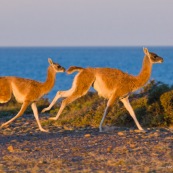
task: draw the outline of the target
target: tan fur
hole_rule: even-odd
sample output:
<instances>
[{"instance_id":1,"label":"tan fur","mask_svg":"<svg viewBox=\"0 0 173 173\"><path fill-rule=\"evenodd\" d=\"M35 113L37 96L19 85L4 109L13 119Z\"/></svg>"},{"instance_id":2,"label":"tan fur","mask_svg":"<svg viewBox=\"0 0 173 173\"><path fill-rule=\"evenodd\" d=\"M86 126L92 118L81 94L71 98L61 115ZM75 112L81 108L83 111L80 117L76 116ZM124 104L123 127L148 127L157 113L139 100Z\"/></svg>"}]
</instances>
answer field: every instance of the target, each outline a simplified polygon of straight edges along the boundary
<instances>
[{"instance_id":1,"label":"tan fur","mask_svg":"<svg viewBox=\"0 0 173 173\"><path fill-rule=\"evenodd\" d=\"M7 122L1 125L1 128L11 123L17 118L23 114L27 107L31 104L33 111L39 127L41 131L46 131L41 126L37 113L37 108L35 104L35 102L50 91L54 85L56 77L56 73L59 72L63 72L66 70L58 64L51 62L53 61L49 58L48 60L50 65L48 68L47 77L46 81L44 83L29 79L22 78L18 77L0 77L0 103L4 103L8 102L11 99L12 93L18 102L23 104L22 105L21 109L17 115L13 118Z\"/></svg>"},{"instance_id":2,"label":"tan fur","mask_svg":"<svg viewBox=\"0 0 173 173\"><path fill-rule=\"evenodd\" d=\"M134 120L138 128L138 129L142 130L142 128L137 120L134 112L128 100L129 94L137 90L141 87L146 84L150 77L152 69L152 63L159 63L163 62L163 58L162 58L157 55L153 53L149 53L147 48L144 48L144 52L145 54L141 71L138 76L135 76L125 73L118 69L108 68L82 68L73 66L68 69L66 73L71 73L75 71L79 71L79 72L74 79L73 84L71 89L67 91L59 91L56 95L52 102L48 108L43 109L43 112L51 109L51 108L60 97L68 97L63 100L62 104L58 113L56 117L50 119L57 120L66 105L70 103L80 97L86 94L92 85L99 95L109 100L108 101L102 120L100 124L100 131L102 131L102 123L110 108L116 100L120 99Z\"/></svg>"},{"instance_id":3,"label":"tan fur","mask_svg":"<svg viewBox=\"0 0 173 173\"><path fill-rule=\"evenodd\" d=\"M84 69L82 67L72 66L65 72L68 74L70 74L74 72L75 71L80 71Z\"/></svg>"}]
</instances>

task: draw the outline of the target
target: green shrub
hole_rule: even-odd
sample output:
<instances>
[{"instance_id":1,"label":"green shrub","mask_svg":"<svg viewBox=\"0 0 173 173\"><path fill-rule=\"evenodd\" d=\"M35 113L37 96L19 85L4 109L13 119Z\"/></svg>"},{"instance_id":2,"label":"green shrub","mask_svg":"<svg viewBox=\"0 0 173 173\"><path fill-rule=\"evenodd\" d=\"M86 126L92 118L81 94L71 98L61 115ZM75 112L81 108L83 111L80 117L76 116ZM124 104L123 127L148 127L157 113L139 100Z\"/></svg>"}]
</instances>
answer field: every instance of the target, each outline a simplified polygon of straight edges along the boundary
<instances>
[{"instance_id":1,"label":"green shrub","mask_svg":"<svg viewBox=\"0 0 173 173\"><path fill-rule=\"evenodd\" d=\"M161 82L152 82L152 85L149 87L151 87L148 92L148 104L151 104L155 102L160 101L160 96L164 93L170 90L170 87L168 85Z\"/></svg>"},{"instance_id":2,"label":"green shrub","mask_svg":"<svg viewBox=\"0 0 173 173\"><path fill-rule=\"evenodd\" d=\"M166 92L165 93L161 95L160 100L162 107L163 105L164 113L164 118L165 120L168 125L173 124L173 90Z\"/></svg>"},{"instance_id":3,"label":"green shrub","mask_svg":"<svg viewBox=\"0 0 173 173\"><path fill-rule=\"evenodd\" d=\"M143 127L168 126L173 124L173 92L172 88L167 85L160 82L152 81L142 88L139 93L135 93L129 97L132 106L134 110L138 120ZM62 114L57 121L47 121L47 124L52 124L52 123L56 126L86 127L89 126L98 127L102 118L107 102L108 101L98 96L97 92L89 92L84 96L76 100L65 108L62 113ZM127 110L124 107L120 101L114 104L112 108L106 117L103 125L123 126L132 127L130 126L136 127L134 121ZM8 115L14 115L18 112L21 107L21 104L17 103L14 98L8 103L0 105L1 116ZM39 112L50 104L48 99L43 98L37 102L37 105ZM56 116L57 113L61 104L58 102L52 109L50 112L50 116ZM33 113L30 107L24 113Z\"/></svg>"},{"instance_id":4,"label":"green shrub","mask_svg":"<svg viewBox=\"0 0 173 173\"><path fill-rule=\"evenodd\" d=\"M161 126L166 126L170 120L170 114L164 112L162 106L160 102L160 96L165 92L170 90L169 86L160 82L152 81L146 85L139 93L131 95L129 98L138 120L142 126L146 127ZM88 94L78 99L74 102L66 107L62 114L58 120L55 125L67 125L75 127L85 127L87 126L98 127L102 118L104 111L106 107L107 101L100 97L95 93L89 92ZM126 126L130 127L131 126L135 126L134 120L133 120L128 111L124 108L123 104L119 101L120 102L115 103L110 111L106 117L103 125ZM58 109L51 111L53 115L58 112Z\"/></svg>"},{"instance_id":5,"label":"green shrub","mask_svg":"<svg viewBox=\"0 0 173 173\"><path fill-rule=\"evenodd\" d=\"M146 118L145 125L145 126L149 127L164 126L165 126L164 117L162 111L162 109L159 103L157 102L155 102L147 106L147 113L145 117Z\"/></svg>"}]
</instances>

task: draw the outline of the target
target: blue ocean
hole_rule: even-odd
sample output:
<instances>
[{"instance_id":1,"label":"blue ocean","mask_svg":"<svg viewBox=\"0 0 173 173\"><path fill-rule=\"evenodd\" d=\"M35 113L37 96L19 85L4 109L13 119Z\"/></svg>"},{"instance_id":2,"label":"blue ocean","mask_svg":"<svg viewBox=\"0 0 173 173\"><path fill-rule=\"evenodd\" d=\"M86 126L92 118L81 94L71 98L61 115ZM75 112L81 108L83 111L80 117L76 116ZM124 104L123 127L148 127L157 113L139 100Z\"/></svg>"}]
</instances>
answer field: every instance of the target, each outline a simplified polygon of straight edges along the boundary
<instances>
[{"instance_id":1,"label":"blue ocean","mask_svg":"<svg viewBox=\"0 0 173 173\"><path fill-rule=\"evenodd\" d=\"M130 74L137 75L141 68L144 55L142 47L0 47L0 76L16 76L20 77L29 78L43 82L45 81L47 73L48 61L48 57L52 58L53 61L58 63L66 68L73 65L85 67L104 67L117 68L121 70ZM160 64L154 64L151 79L165 83L171 85L173 84L173 47L148 47L150 52L154 52L164 58L164 63ZM47 95L45 97L52 99L58 90L66 90L70 88L75 74L69 75L65 73L57 73L56 83L52 91Z\"/></svg>"}]
</instances>

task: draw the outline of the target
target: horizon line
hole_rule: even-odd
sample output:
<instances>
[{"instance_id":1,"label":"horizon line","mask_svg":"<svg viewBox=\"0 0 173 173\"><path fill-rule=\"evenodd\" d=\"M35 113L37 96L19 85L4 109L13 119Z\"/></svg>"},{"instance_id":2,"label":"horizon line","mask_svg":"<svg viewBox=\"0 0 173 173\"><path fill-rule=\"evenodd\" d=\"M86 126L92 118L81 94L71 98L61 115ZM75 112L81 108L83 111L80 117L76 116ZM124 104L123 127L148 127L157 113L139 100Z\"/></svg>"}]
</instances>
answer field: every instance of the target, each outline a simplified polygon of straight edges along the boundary
<instances>
[{"instance_id":1,"label":"horizon line","mask_svg":"<svg viewBox=\"0 0 173 173\"><path fill-rule=\"evenodd\" d=\"M47 45L48 46L44 45L46 46L40 45L26 45L22 46L18 45L14 46L16 45L8 45L10 46L4 45L6 46L0 45L0 48L11 48L9 47L14 48L37 48L52 47L67 48L81 48L79 47L84 48L86 47L91 48L95 48L93 47L97 48L106 47L104 48L108 47L106 48L113 47L111 48L116 47L173 47L173 45L104 45L106 46L102 45L60 45L62 46L54 45L51 46Z\"/></svg>"}]
</instances>

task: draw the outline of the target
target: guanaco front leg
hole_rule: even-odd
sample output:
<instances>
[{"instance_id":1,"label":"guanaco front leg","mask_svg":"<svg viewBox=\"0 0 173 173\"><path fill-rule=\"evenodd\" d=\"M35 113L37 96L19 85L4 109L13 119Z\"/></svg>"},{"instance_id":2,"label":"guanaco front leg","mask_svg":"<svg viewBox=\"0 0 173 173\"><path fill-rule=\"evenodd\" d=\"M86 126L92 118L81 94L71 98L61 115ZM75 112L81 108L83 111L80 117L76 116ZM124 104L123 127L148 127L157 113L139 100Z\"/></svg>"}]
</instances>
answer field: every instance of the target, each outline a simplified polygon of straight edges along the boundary
<instances>
[{"instance_id":1,"label":"guanaco front leg","mask_svg":"<svg viewBox=\"0 0 173 173\"><path fill-rule=\"evenodd\" d=\"M61 96L60 93L60 91L58 91L55 96L50 105L42 110L41 112L43 113L50 110Z\"/></svg>"},{"instance_id":2,"label":"guanaco front leg","mask_svg":"<svg viewBox=\"0 0 173 173\"><path fill-rule=\"evenodd\" d=\"M39 127L40 131L47 132L49 131L44 129L43 129L40 123L38 112L37 107L35 102L31 104L31 107L33 111L34 115L35 118Z\"/></svg>"},{"instance_id":3,"label":"guanaco front leg","mask_svg":"<svg viewBox=\"0 0 173 173\"><path fill-rule=\"evenodd\" d=\"M72 94L72 90L70 89L71 90L63 91L58 91L56 94L54 98L48 107L44 108L41 112L43 113L50 110L55 104L59 98L67 97L71 95Z\"/></svg>"},{"instance_id":4,"label":"guanaco front leg","mask_svg":"<svg viewBox=\"0 0 173 173\"><path fill-rule=\"evenodd\" d=\"M53 120L57 120L64 109L67 105L75 100L81 96L79 95L78 95L75 93L72 94L72 95L63 100L60 108L56 116L57 117L49 118L49 119Z\"/></svg>"},{"instance_id":5,"label":"guanaco front leg","mask_svg":"<svg viewBox=\"0 0 173 173\"><path fill-rule=\"evenodd\" d=\"M117 97L116 95L112 95L108 101L107 105L105 110L101 121L99 127L99 131L102 132L102 125L106 116L108 113L111 107L115 101L116 101Z\"/></svg>"},{"instance_id":6,"label":"guanaco front leg","mask_svg":"<svg viewBox=\"0 0 173 173\"><path fill-rule=\"evenodd\" d=\"M99 127L99 132L102 132L102 125L107 114L108 114L110 107L108 105L105 110L101 121Z\"/></svg>"},{"instance_id":7,"label":"guanaco front leg","mask_svg":"<svg viewBox=\"0 0 173 173\"><path fill-rule=\"evenodd\" d=\"M30 103L31 102L24 102L22 105L21 109L20 110L17 115L5 123L2 124L0 128L4 128L2 127L6 126L10 124L16 119L21 116L22 116L22 115Z\"/></svg>"},{"instance_id":8,"label":"guanaco front leg","mask_svg":"<svg viewBox=\"0 0 173 173\"><path fill-rule=\"evenodd\" d=\"M122 102L129 113L135 122L135 123L139 130L143 130L143 129L139 123L133 110L133 109L130 104L128 97L124 97L126 98L121 99Z\"/></svg>"}]
</instances>

